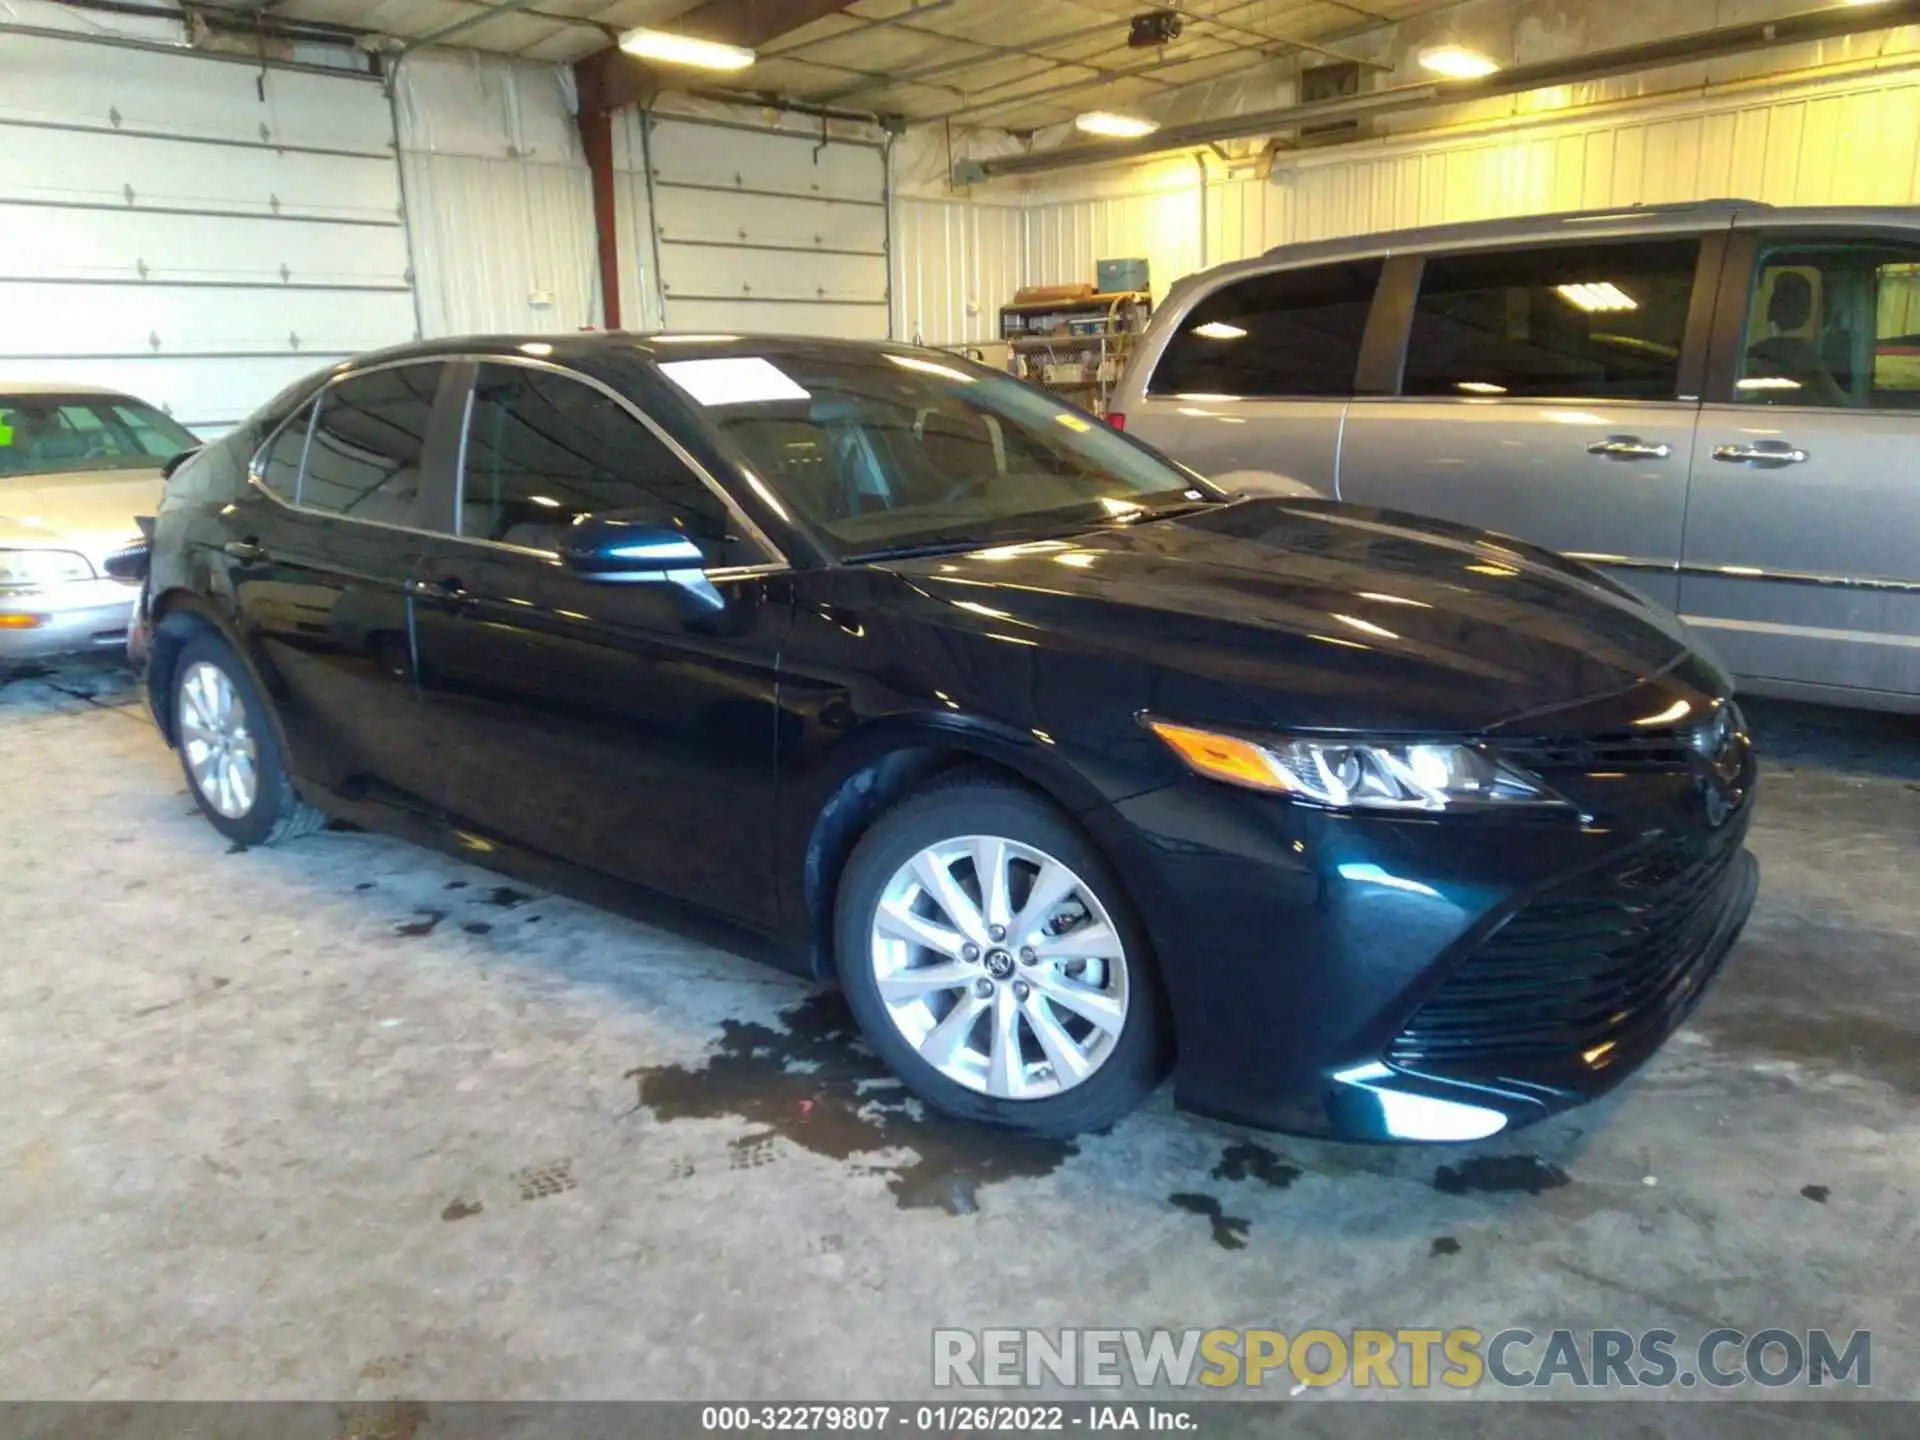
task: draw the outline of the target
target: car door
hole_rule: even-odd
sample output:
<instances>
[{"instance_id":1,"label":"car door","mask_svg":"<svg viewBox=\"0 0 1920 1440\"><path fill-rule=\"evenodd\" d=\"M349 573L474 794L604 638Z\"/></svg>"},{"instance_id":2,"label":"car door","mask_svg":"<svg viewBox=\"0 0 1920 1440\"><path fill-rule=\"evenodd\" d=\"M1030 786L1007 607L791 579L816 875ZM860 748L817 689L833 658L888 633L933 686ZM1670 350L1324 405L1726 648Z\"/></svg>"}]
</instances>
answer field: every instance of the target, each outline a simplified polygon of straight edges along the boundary
<instances>
[{"instance_id":1,"label":"car door","mask_svg":"<svg viewBox=\"0 0 1920 1440\"><path fill-rule=\"evenodd\" d=\"M791 617L783 561L691 458L634 404L600 383L549 365L488 361L477 365L466 410L459 471L444 529L422 558L414 586L417 648L440 797L457 825L694 902L751 924L773 924L771 821L775 782L775 661ZM710 568L651 583L624 583L577 574L558 558L565 533L577 520L617 513L695 536L716 561Z\"/></svg>"},{"instance_id":2,"label":"car door","mask_svg":"<svg viewBox=\"0 0 1920 1440\"><path fill-rule=\"evenodd\" d=\"M214 561L234 600L243 630L302 775L350 798L368 797L413 806L424 805L427 756L410 642L405 585L421 554L424 480L454 437L434 425L436 397L448 372L444 361L382 366L335 380L282 425L255 456L251 484L222 519L227 539Z\"/></svg>"},{"instance_id":3,"label":"car door","mask_svg":"<svg viewBox=\"0 0 1920 1440\"><path fill-rule=\"evenodd\" d=\"M1334 492L1341 431L1383 262L1376 257L1276 269L1232 280L1186 307L1177 304L1166 320L1170 330L1140 397L1123 398L1128 430L1228 489L1257 493Z\"/></svg>"},{"instance_id":4,"label":"car door","mask_svg":"<svg viewBox=\"0 0 1920 1440\"><path fill-rule=\"evenodd\" d=\"M1683 611L1736 672L1752 684L1817 698L1866 699L1920 696L1920 419L1920 236L1908 229L1841 222L1781 228L1757 214L1740 220L1716 326L1715 358L1696 457L1681 584Z\"/></svg>"},{"instance_id":5,"label":"car door","mask_svg":"<svg viewBox=\"0 0 1920 1440\"><path fill-rule=\"evenodd\" d=\"M1676 605L1688 481L1714 289L1725 237L1682 233L1503 246L1395 258L1381 306L1408 315L1397 394L1352 402L1340 453L1338 487L1343 499L1429 514L1520 537L1601 564L1665 605Z\"/></svg>"}]
</instances>

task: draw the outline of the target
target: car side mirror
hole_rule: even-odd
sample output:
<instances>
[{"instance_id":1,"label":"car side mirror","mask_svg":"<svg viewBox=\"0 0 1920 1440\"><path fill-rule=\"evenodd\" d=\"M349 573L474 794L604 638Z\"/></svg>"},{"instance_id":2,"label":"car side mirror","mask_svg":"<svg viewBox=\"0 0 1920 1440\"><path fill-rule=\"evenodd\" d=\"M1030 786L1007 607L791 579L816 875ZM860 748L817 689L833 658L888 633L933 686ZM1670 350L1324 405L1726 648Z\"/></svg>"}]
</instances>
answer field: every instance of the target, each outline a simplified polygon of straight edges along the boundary
<instances>
[{"instance_id":1,"label":"car side mirror","mask_svg":"<svg viewBox=\"0 0 1920 1440\"><path fill-rule=\"evenodd\" d=\"M568 528L561 547L561 559L581 579L608 582L693 582L703 579L705 570L713 563L707 547L678 528L659 519L611 513L582 516Z\"/></svg>"}]
</instances>

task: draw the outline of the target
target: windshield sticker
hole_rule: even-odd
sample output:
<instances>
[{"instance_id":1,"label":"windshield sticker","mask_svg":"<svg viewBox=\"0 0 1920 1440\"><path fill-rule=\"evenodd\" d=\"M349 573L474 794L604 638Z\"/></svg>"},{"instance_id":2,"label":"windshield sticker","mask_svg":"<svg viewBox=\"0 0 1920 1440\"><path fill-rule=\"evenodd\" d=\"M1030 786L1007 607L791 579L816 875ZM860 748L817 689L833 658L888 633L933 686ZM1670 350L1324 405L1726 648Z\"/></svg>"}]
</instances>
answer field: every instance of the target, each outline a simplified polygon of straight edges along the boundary
<instances>
[{"instance_id":1,"label":"windshield sticker","mask_svg":"<svg viewBox=\"0 0 1920 1440\"><path fill-rule=\"evenodd\" d=\"M712 407L728 405L810 400L812 395L764 357L743 357L665 362L659 367L663 373L701 405Z\"/></svg>"}]
</instances>

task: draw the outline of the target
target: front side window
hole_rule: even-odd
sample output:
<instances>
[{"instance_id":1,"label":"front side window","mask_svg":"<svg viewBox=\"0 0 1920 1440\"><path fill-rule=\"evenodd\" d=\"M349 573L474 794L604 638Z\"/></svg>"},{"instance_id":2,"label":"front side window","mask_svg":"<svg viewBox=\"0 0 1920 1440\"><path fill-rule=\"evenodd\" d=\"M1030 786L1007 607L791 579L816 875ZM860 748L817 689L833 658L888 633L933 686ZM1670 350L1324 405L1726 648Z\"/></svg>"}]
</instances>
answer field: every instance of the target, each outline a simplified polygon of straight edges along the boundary
<instances>
[{"instance_id":1,"label":"front side window","mask_svg":"<svg viewBox=\"0 0 1920 1440\"><path fill-rule=\"evenodd\" d=\"M618 514L676 526L689 536L711 542L727 541L730 518L725 503L654 431L598 389L563 375L523 366L486 363L477 372L466 438L458 531L465 536L544 551L559 551L569 527L584 516ZM766 557L742 553L727 559L746 564Z\"/></svg>"},{"instance_id":2,"label":"front side window","mask_svg":"<svg viewBox=\"0 0 1920 1440\"><path fill-rule=\"evenodd\" d=\"M296 493L297 504L353 519L399 525L415 524L425 440L443 365L433 362L406 365L350 376L320 393ZM297 421L282 433L282 440L297 427Z\"/></svg>"},{"instance_id":3,"label":"front side window","mask_svg":"<svg viewBox=\"0 0 1920 1440\"><path fill-rule=\"evenodd\" d=\"M811 524L841 559L930 546L1001 543L1071 534L1101 523L1126 523L1169 505L1188 505L1214 497L1201 480L1093 418L1010 376L949 357L794 342L725 357L665 361L659 367L736 446L757 484Z\"/></svg>"},{"instance_id":4,"label":"front side window","mask_svg":"<svg viewBox=\"0 0 1920 1440\"><path fill-rule=\"evenodd\" d=\"M315 402L309 402L287 421L275 434L256 459L254 467L262 486L289 504L297 500L300 471L308 440Z\"/></svg>"},{"instance_id":5,"label":"front side window","mask_svg":"<svg viewBox=\"0 0 1920 1440\"><path fill-rule=\"evenodd\" d=\"M1763 249L1756 264L1735 398L1744 403L1899 410L1920 410L1920 247L1871 242L1831 244L1775 244Z\"/></svg>"},{"instance_id":6,"label":"front side window","mask_svg":"<svg viewBox=\"0 0 1920 1440\"><path fill-rule=\"evenodd\" d=\"M1691 238L1483 251L1429 258L1425 263L1408 345L1402 392L1425 396L1669 400L1678 396L1680 362L1701 244Z\"/></svg>"},{"instance_id":7,"label":"front side window","mask_svg":"<svg viewBox=\"0 0 1920 1440\"><path fill-rule=\"evenodd\" d=\"M199 442L190 432L154 408L125 397L51 394L9 395L0 392L0 477L108 470L156 470L175 455L198 448Z\"/></svg>"},{"instance_id":8,"label":"front side window","mask_svg":"<svg viewBox=\"0 0 1920 1440\"><path fill-rule=\"evenodd\" d=\"M1381 260L1364 260L1283 271L1234 282L1200 302L1181 322L1156 367L1150 383L1151 393L1272 397L1351 396L1366 326L1383 266Z\"/></svg>"}]
</instances>

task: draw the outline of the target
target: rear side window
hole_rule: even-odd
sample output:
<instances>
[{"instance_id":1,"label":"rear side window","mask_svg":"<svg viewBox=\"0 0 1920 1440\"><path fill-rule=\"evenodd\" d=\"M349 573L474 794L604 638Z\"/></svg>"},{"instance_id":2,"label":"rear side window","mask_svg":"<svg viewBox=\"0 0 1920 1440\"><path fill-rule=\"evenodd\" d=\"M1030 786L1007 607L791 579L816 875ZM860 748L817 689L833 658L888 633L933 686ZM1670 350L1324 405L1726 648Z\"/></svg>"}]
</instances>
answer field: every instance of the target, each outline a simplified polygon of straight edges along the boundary
<instances>
[{"instance_id":1,"label":"rear side window","mask_svg":"<svg viewBox=\"0 0 1920 1440\"><path fill-rule=\"evenodd\" d=\"M1205 394L1256 397L1350 397L1371 306L1384 264L1378 259L1292 269L1240 280L1207 297L1185 317L1163 353L1149 384L1155 395Z\"/></svg>"},{"instance_id":2,"label":"rear side window","mask_svg":"<svg viewBox=\"0 0 1920 1440\"><path fill-rule=\"evenodd\" d=\"M1697 238L1487 251L1428 259L1424 268L1408 345L1402 392L1411 395L1487 396L1663 400L1677 396L1680 361L1700 247Z\"/></svg>"},{"instance_id":3,"label":"rear side window","mask_svg":"<svg viewBox=\"0 0 1920 1440\"><path fill-rule=\"evenodd\" d=\"M299 505L360 520L405 525L414 524L425 439L443 366L439 362L400 366L349 377L321 393L296 496Z\"/></svg>"},{"instance_id":4,"label":"rear side window","mask_svg":"<svg viewBox=\"0 0 1920 1440\"><path fill-rule=\"evenodd\" d=\"M301 464L305 451L314 408L313 402L304 406L281 427L258 457L255 468L261 483L272 493L288 503L296 502Z\"/></svg>"}]
</instances>

